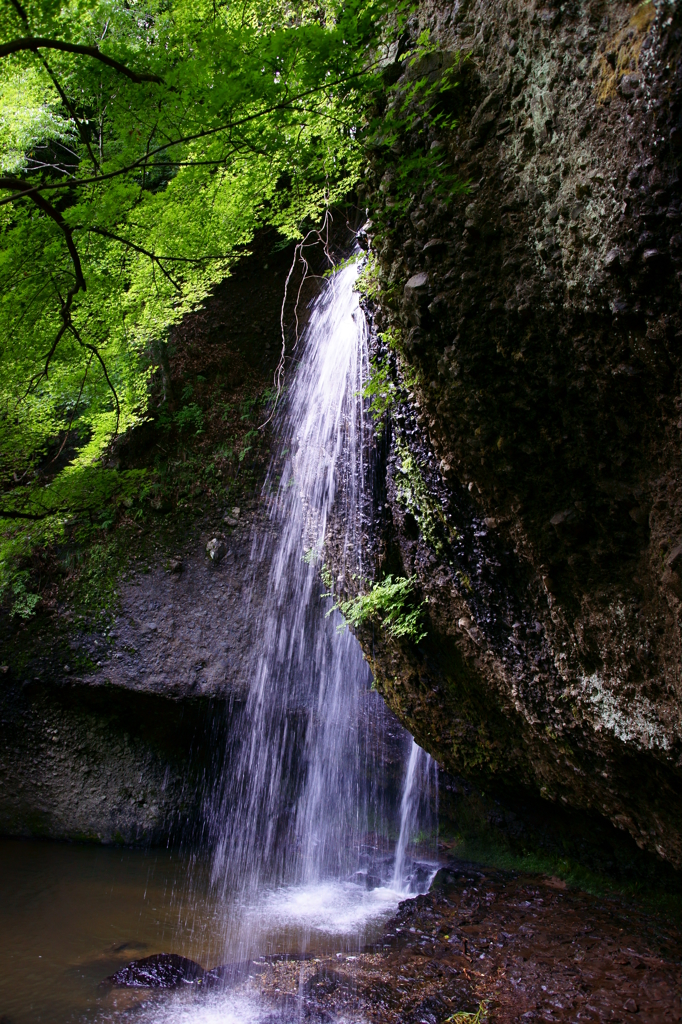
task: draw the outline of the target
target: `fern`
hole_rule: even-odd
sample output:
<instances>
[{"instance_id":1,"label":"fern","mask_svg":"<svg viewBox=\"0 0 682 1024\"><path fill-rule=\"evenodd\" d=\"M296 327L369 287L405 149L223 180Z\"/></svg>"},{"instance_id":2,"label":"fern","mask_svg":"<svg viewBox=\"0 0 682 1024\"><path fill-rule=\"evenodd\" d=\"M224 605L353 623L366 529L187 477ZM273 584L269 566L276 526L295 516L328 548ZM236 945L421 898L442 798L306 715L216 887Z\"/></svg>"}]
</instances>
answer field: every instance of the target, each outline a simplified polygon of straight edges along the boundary
<instances>
[{"instance_id":1,"label":"fern","mask_svg":"<svg viewBox=\"0 0 682 1024\"><path fill-rule=\"evenodd\" d=\"M409 639L417 643L426 637L427 633L422 621L423 609L428 600L423 601L415 607L413 603L413 593L417 577L395 577L388 575L382 582L374 583L366 594L361 594L352 599L334 605L341 613L346 621L340 628L344 628L347 623L356 628L376 619L393 639Z\"/></svg>"}]
</instances>

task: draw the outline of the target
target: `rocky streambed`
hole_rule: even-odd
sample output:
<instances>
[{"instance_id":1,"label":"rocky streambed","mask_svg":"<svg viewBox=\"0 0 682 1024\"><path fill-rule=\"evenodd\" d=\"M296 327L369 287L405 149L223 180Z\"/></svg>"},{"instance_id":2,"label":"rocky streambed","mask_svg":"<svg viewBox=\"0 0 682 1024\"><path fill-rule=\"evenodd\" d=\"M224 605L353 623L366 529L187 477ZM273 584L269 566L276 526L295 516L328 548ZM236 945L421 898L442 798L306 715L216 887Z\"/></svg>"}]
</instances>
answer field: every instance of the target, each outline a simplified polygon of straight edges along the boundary
<instances>
[{"instance_id":1,"label":"rocky streambed","mask_svg":"<svg viewBox=\"0 0 682 1024\"><path fill-rule=\"evenodd\" d=\"M681 1020L680 985L682 934L677 926L618 897L597 897L569 887L554 877L481 869L465 862L451 861L437 876L430 893L402 902L378 943L356 954L340 953L305 958L269 957L208 972L181 957L151 957L128 965L111 978L105 1001L120 1008L123 999L139 1007L164 1001L161 989L212 990L202 998L227 1003L255 1000L257 1020L370 1021L379 1024L442 1024L447 1021L533 1022L622 1021L672 1022ZM229 992L219 992L224 983L230 984Z\"/></svg>"}]
</instances>

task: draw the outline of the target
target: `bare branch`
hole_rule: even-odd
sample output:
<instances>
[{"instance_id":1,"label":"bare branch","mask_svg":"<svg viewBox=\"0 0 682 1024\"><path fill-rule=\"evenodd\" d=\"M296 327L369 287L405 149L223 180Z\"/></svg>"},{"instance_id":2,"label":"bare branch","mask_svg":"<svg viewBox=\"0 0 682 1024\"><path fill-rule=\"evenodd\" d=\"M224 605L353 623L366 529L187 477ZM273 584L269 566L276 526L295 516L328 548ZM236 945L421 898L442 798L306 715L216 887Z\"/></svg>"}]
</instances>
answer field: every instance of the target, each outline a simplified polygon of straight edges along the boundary
<instances>
[{"instance_id":1,"label":"bare branch","mask_svg":"<svg viewBox=\"0 0 682 1024\"><path fill-rule=\"evenodd\" d=\"M149 82L163 84L163 78L151 73L136 73L118 61L104 54L96 47L37 37L24 37L0 45L0 58L19 52L26 51L37 52L41 47L91 57L112 68L136 83Z\"/></svg>"},{"instance_id":2,"label":"bare branch","mask_svg":"<svg viewBox=\"0 0 682 1024\"><path fill-rule=\"evenodd\" d=\"M284 319L290 281L299 260L303 265L303 275L298 290L294 306L295 326L295 336L294 345L298 342L299 332L298 307L303 286L308 277L309 264L303 253L303 249L308 245L321 243L328 260L333 267L333 262L329 253L328 245L329 241L329 227L332 217L328 207L327 207L321 229L311 229L295 247L293 259L286 279L280 315L280 324L282 343L280 358L274 374L273 383L276 391L276 395L270 415L258 429L263 430L274 416L284 383L284 375L286 355L286 336ZM316 238L315 242L309 244L308 239L312 237Z\"/></svg>"},{"instance_id":3,"label":"bare branch","mask_svg":"<svg viewBox=\"0 0 682 1024\"><path fill-rule=\"evenodd\" d=\"M118 432L120 421L120 416L121 412L119 399L115 388L111 380L106 366L98 349L93 344L83 341L78 330L70 319L68 326L71 332L81 346L91 352L100 364L108 386L112 393L114 398L116 409L116 427L114 433L114 437L118 436Z\"/></svg>"},{"instance_id":4,"label":"bare branch","mask_svg":"<svg viewBox=\"0 0 682 1024\"><path fill-rule=\"evenodd\" d=\"M72 237L72 230L64 220L60 212L27 182L17 178L9 177L0 177L0 189L6 189L14 191L15 195L11 197L13 201L25 197L29 198L55 222L64 234L67 246L74 266L77 285L76 291L81 289L85 292L86 286L79 255Z\"/></svg>"},{"instance_id":5,"label":"bare branch","mask_svg":"<svg viewBox=\"0 0 682 1024\"><path fill-rule=\"evenodd\" d=\"M138 245L130 241L104 229L94 226L85 229L89 231L119 242L127 247L132 249L146 256L153 262L157 264L162 272L167 278L179 294L182 290L177 283L163 265L160 261L163 259L177 260L179 258L167 257L160 257ZM186 262L195 262L187 260Z\"/></svg>"}]
</instances>

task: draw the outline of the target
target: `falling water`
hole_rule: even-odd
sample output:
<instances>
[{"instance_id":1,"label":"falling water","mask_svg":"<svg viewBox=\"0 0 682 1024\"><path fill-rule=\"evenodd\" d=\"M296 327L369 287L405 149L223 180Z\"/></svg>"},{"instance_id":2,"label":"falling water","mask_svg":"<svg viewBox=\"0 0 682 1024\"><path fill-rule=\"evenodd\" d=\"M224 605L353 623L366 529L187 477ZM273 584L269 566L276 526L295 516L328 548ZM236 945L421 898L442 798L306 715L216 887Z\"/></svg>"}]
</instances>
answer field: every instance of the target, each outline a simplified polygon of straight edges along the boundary
<instances>
[{"instance_id":1,"label":"falling water","mask_svg":"<svg viewBox=\"0 0 682 1024\"><path fill-rule=\"evenodd\" d=\"M370 926L386 918L408 892L427 889L432 869L416 872L406 850L416 826L428 761L371 688L371 673L355 637L348 631L321 583L325 543L333 526L335 550L341 552L335 584L348 573L363 573L363 517L368 448L361 392L367 366L367 327L354 287L358 268L350 265L335 274L315 301L299 351L299 361L278 421L279 446L266 479L271 528L253 542L253 566L269 564L268 596L255 647L251 687L243 714L235 717L224 785L214 812L215 850L212 873L214 891L225 907L225 939L214 960L237 962L272 952L301 952L326 941L326 948L360 948ZM394 866L390 842L400 820L398 857ZM395 796L405 778L401 804Z\"/></svg>"},{"instance_id":2,"label":"falling water","mask_svg":"<svg viewBox=\"0 0 682 1024\"><path fill-rule=\"evenodd\" d=\"M304 884L350 873L357 857L357 844L365 826L366 808L358 797L358 780L367 766L361 765L363 696L371 677L355 638L337 632L337 615L325 616L330 599L321 597L320 562L331 508L345 527L344 546L355 567L361 548L358 523L364 473L362 404L358 399L366 353L366 326L353 289L355 269L350 266L335 276L315 304L302 345L302 356L279 423L281 441L267 480L273 529L261 542L253 561L270 561L267 609L253 671L253 681L231 761L236 766L226 784L218 817L222 827L214 863L214 881L233 892L238 889L247 901L265 885Z\"/></svg>"},{"instance_id":3,"label":"falling water","mask_svg":"<svg viewBox=\"0 0 682 1024\"><path fill-rule=\"evenodd\" d=\"M407 856L408 845L414 836L419 818L420 805L425 799L428 807L432 800L431 786L437 787L437 774L435 764L429 755L412 739L403 788L400 810L400 831L395 850L392 889L402 892L410 888L410 883L419 882L415 876L414 865Z\"/></svg>"}]
</instances>

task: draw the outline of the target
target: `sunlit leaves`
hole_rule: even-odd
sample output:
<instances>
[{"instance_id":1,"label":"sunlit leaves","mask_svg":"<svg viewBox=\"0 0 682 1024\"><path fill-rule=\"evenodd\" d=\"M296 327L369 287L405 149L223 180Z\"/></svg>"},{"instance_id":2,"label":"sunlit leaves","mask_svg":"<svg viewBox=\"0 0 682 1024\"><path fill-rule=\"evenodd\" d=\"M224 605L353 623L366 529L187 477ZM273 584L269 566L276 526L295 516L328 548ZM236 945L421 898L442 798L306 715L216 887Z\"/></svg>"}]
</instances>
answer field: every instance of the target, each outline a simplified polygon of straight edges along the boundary
<instances>
[{"instance_id":1,"label":"sunlit leaves","mask_svg":"<svg viewBox=\"0 0 682 1024\"><path fill-rule=\"evenodd\" d=\"M298 238L333 203L346 196L359 177L363 157L357 130L374 76L374 61L385 11L396 5L379 0L267 0L98 0L26 0L24 20L11 0L0 0L0 43L33 36L97 48L136 74L157 75L163 82L135 81L98 59L97 50L84 55L47 48L17 52L0 60L0 172L19 176L52 206L42 208L8 181L0 194L0 505L0 531L5 509L5 553L28 549L90 503L78 481L104 471L98 463L113 437L146 416L154 350L180 319L203 302L216 282L226 275L262 225L274 226L287 238ZM15 517L21 507L35 509L42 525L26 527ZM67 241L72 237L86 282L84 288ZM68 452L67 466L51 470L57 452Z\"/></svg>"}]
</instances>

